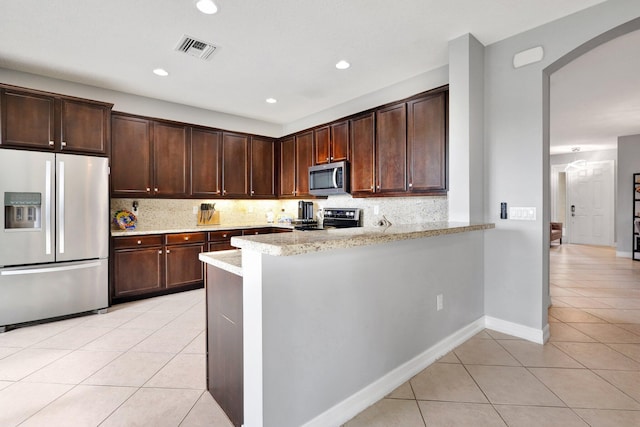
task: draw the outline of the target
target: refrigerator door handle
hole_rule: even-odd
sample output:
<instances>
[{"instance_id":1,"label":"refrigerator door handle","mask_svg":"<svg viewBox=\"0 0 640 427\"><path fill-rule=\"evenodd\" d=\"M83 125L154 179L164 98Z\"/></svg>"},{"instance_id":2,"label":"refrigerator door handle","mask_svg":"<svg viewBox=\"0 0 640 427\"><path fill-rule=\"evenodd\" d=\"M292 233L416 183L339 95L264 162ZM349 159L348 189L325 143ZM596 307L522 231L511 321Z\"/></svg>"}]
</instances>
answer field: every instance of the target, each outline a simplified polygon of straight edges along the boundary
<instances>
[{"instance_id":1,"label":"refrigerator door handle","mask_svg":"<svg viewBox=\"0 0 640 427\"><path fill-rule=\"evenodd\" d=\"M33 274L37 274L53 272L66 271L82 269L98 267L101 265L99 261L94 262L62 266L48 267L27 269L5 270L0 271L0 276L11 276Z\"/></svg>"},{"instance_id":2,"label":"refrigerator door handle","mask_svg":"<svg viewBox=\"0 0 640 427\"><path fill-rule=\"evenodd\" d=\"M50 160L45 161L45 207L44 211L45 217L45 253L49 256L51 253L52 240L51 237L51 188L52 168L52 164Z\"/></svg>"},{"instance_id":3,"label":"refrigerator door handle","mask_svg":"<svg viewBox=\"0 0 640 427\"><path fill-rule=\"evenodd\" d=\"M59 253L63 254L65 250L65 191L64 193L65 185L65 174L64 161L60 160L59 163L59 173L58 180L59 184L58 189L59 200L58 205L59 210L58 215L58 231Z\"/></svg>"}]
</instances>

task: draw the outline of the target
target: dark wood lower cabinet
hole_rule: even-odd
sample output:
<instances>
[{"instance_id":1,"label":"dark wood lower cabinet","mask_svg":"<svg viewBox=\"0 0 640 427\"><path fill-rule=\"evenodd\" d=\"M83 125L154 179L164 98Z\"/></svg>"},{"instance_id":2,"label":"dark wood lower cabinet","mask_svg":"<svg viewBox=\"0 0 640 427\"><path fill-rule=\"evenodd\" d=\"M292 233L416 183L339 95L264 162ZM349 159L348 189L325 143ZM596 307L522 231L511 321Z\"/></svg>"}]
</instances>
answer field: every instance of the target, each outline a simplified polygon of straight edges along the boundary
<instances>
[{"instance_id":1,"label":"dark wood lower cabinet","mask_svg":"<svg viewBox=\"0 0 640 427\"><path fill-rule=\"evenodd\" d=\"M163 255L162 246L138 249L115 250L113 260L113 281L119 285L114 288L113 297L116 298L126 297L159 291L163 287L162 276Z\"/></svg>"},{"instance_id":2,"label":"dark wood lower cabinet","mask_svg":"<svg viewBox=\"0 0 640 427\"><path fill-rule=\"evenodd\" d=\"M243 391L243 304L242 277L207 264L206 279L207 325L207 389L235 426L240 427L243 423L244 396Z\"/></svg>"},{"instance_id":3,"label":"dark wood lower cabinet","mask_svg":"<svg viewBox=\"0 0 640 427\"><path fill-rule=\"evenodd\" d=\"M178 287L193 284L203 283L204 277L202 263L199 262L199 254L203 252L204 244L190 245L167 246L166 251L166 284L167 288ZM194 260L198 260L197 264Z\"/></svg>"}]
</instances>

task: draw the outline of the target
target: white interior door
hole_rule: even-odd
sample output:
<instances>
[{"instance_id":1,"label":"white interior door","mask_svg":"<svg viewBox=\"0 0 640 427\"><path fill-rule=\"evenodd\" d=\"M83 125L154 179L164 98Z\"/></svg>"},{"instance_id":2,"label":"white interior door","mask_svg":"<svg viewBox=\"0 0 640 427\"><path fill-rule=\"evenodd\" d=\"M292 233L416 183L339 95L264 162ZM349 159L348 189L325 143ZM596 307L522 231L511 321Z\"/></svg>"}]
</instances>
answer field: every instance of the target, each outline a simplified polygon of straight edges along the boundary
<instances>
[{"instance_id":1,"label":"white interior door","mask_svg":"<svg viewBox=\"0 0 640 427\"><path fill-rule=\"evenodd\" d=\"M601 162L587 162L584 167L572 168L567 171L567 193L568 207L567 212L570 243L612 246L613 240L614 178L613 161L603 161Z\"/></svg>"}]
</instances>

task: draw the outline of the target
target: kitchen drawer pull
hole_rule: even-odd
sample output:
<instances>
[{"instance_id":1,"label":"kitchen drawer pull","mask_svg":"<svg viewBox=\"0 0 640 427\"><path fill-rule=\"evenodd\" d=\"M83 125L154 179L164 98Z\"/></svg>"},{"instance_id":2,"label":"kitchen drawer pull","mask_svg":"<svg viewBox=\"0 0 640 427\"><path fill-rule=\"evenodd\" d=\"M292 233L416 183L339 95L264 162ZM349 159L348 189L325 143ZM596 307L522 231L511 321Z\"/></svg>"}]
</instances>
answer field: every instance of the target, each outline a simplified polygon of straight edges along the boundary
<instances>
[{"instance_id":1,"label":"kitchen drawer pull","mask_svg":"<svg viewBox=\"0 0 640 427\"><path fill-rule=\"evenodd\" d=\"M142 243L141 239L140 241L139 239L137 242L138 245L141 245Z\"/></svg>"},{"instance_id":2,"label":"kitchen drawer pull","mask_svg":"<svg viewBox=\"0 0 640 427\"><path fill-rule=\"evenodd\" d=\"M184 239L186 241L190 240L189 239L189 236L185 236Z\"/></svg>"},{"instance_id":3,"label":"kitchen drawer pull","mask_svg":"<svg viewBox=\"0 0 640 427\"><path fill-rule=\"evenodd\" d=\"M227 234L223 234L223 237L226 238L227 236Z\"/></svg>"}]
</instances>

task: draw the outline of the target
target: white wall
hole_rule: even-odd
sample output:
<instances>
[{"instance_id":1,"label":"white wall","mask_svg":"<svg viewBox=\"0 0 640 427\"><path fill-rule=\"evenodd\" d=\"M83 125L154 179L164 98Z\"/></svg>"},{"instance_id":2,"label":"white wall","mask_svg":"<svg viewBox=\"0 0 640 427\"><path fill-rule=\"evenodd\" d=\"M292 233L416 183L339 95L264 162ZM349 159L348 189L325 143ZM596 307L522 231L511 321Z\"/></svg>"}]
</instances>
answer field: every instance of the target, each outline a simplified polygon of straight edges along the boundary
<instances>
[{"instance_id":1,"label":"white wall","mask_svg":"<svg viewBox=\"0 0 640 427\"><path fill-rule=\"evenodd\" d=\"M485 221L496 223L496 229L485 238L485 314L491 316L534 328L542 328L547 322L546 306L548 283L548 268L549 172L548 122L543 118L548 109L548 96L543 69L589 40L640 15L640 2L633 0L609 1L486 47L485 58ZM499 202L506 202L511 206L531 206L537 209L537 221L499 220ZM543 46L546 55L541 62L515 70L512 65L513 54L537 46Z\"/></svg>"},{"instance_id":2,"label":"white wall","mask_svg":"<svg viewBox=\"0 0 640 427\"><path fill-rule=\"evenodd\" d=\"M618 256L631 257L632 250L633 214L633 173L640 173L640 135L631 135L618 137L618 160L617 189L616 230L617 252Z\"/></svg>"}]
</instances>

